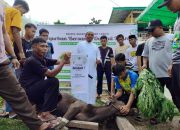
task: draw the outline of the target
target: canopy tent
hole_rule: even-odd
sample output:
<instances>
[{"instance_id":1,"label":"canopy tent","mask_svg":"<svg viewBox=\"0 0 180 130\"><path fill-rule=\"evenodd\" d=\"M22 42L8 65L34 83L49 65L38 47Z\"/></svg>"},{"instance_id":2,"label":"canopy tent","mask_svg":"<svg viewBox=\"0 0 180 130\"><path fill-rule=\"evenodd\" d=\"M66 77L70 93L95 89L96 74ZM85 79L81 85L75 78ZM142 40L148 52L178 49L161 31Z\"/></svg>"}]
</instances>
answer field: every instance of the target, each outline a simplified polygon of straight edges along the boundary
<instances>
[{"instance_id":1,"label":"canopy tent","mask_svg":"<svg viewBox=\"0 0 180 130\"><path fill-rule=\"evenodd\" d=\"M140 24L145 24L143 25L147 24L146 25L150 22L149 21L157 19L163 20L162 21L165 27L173 26L175 21L177 17L177 14L175 14L171 12L165 7L164 7L160 9L156 8L165 0L153 0L151 4L146 8L136 20L137 23Z\"/></svg>"}]
</instances>

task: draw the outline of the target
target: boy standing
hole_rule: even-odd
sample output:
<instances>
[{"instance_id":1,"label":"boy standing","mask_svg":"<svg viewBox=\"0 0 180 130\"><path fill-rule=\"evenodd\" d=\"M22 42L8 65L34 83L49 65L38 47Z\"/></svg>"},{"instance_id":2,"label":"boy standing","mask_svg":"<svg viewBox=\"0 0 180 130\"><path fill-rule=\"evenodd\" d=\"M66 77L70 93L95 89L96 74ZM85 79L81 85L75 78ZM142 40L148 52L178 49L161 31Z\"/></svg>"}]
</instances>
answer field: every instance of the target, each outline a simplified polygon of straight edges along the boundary
<instances>
[{"instance_id":1,"label":"boy standing","mask_svg":"<svg viewBox=\"0 0 180 130\"><path fill-rule=\"evenodd\" d=\"M101 39L101 46L99 48L101 56L102 63L98 64L97 67L97 76L98 80L97 87L97 94L98 94L97 98L100 98L100 96L102 93L102 88L103 78L103 74L105 73L107 81L108 87L108 91L111 92L111 69L112 65L114 62L114 57L112 48L107 46L107 40L108 40L106 36L101 36L100 41Z\"/></svg>"},{"instance_id":2,"label":"boy standing","mask_svg":"<svg viewBox=\"0 0 180 130\"><path fill-rule=\"evenodd\" d=\"M127 49L126 55L126 59L128 63L129 62L133 65L132 70L138 74L138 70L137 59L136 53L137 49L137 39L135 35L130 35L129 38L129 42L131 45L131 47Z\"/></svg>"}]
</instances>

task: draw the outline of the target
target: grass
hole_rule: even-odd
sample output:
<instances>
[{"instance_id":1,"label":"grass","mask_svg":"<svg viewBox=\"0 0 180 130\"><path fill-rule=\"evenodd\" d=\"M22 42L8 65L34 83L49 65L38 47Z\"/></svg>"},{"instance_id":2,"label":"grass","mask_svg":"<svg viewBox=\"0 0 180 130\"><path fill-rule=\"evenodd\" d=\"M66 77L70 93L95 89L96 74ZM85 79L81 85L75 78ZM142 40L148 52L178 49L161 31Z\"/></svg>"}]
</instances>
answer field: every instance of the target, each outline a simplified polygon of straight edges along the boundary
<instances>
[{"instance_id":1,"label":"grass","mask_svg":"<svg viewBox=\"0 0 180 130\"><path fill-rule=\"evenodd\" d=\"M22 121L14 119L2 118L0 116L0 130L28 130L28 129ZM0 109L2 106L2 99L0 96Z\"/></svg>"},{"instance_id":2,"label":"grass","mask_svg":"<svg viewBox=\"0 0 180 130\"><path fill-rule=\"evenodd\" d=\"M24 124L22 121L13 119L0 118L0 130L29 130Z\"/></svg>"},{"instance_id":3,"label":"grass","mask_svg":"<svg viewBox=\"0 0 180 130\"><path fill-rule=\"evenodd\" d=\"M2 98L0 96L0 108L2 107L3 101L2 103Z\"/></svg>"},{"instance_id":4,"label":"grass","mask_svg":"<svg viewBox=\"0 0 180 130\"><path fill-rule=\"evenodd\" d=\"M6 118L1 118L0 116L0 130L29 130L21 120L10 119ZM62 82L61 85L63 87L67 87L69 84L66 82ZM2 108L2 103L3 105L2 99L0 96L0 108Z\"/></svg>"},{"instance_id":5,"label":"grass","mask_svg":"<svg viewBox=\"0 0 180 130\"><path fill-rule=\"evenodd\" d=\"M29 130L22 121L13 119L3 118L0 117L0 130ZM0 109L2 106L2 99L0 96Z\"/></svg>"}]
</instances>

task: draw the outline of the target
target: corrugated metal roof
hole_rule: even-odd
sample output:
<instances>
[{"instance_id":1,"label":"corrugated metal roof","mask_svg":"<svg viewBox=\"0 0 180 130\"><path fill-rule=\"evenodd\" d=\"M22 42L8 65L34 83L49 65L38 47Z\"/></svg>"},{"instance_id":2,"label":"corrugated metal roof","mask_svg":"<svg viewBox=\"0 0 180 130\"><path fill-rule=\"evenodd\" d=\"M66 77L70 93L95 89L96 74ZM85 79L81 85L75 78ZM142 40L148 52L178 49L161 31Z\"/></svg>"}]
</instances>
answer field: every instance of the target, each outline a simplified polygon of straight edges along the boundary
<instances>
[{"instance_id":1,"label":"corrugated metal roof","mask_svg":"<svg viewBox=\"0 0 180 130\"><path fill-rule=\"evenodd\" d=\"M114 7L112 11L111 17L110 18L109 23L120 23L124 22L125 18L128 16L131 11L142 11L147 7Z\"/></svg>"}]
</instances>

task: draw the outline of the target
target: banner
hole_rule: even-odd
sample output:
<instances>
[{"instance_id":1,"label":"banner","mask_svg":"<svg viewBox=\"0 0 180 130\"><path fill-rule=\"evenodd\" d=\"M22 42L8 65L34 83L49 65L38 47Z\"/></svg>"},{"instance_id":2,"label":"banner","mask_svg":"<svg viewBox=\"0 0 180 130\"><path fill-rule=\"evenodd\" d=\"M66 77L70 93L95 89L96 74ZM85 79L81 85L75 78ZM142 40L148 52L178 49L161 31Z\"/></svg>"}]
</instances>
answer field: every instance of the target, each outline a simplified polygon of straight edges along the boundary
<instances>
[{"instance_id":1,"label":"banner","mask_svg":"<svg viewBox=\"0 0 180 130\"><path fill-rule=\"evenodd\" d=\"M39 29L44 28L48 30L49 32L49 42L53 43L54 49L55 54L54 52L53 58L59 58L60 55L64 52L69 51L73 53L75 49L77 44L82 41L85 40L85 34L88 30L92 30L94 33L94 43L96 43L99 47L100 45L100 38L102 35L106 35L108 38L108 46L112 47L113 49L113 51L116 47L117 46L116 37L118 34L123 34L125 37L125 43L128 44L128 37L130 34L134 34L137 35L137 25L131 24L111 24L103 25L99 24L101 25L38 25L38 29L37 31L38 33ZM70 81L70 68L69 66L65 66L61 72L57 76L60 80L61 81Z\"/></svg>"},{"instance_id":2,"label":"banner","mask_svg":"<svg viewBox=\"0 0 180 130\"><path fill-rule=\"evenodd\" d=\"M89 90L87 84L88 86L88 64L87 55L72 55L71 60L71 91L74 97L76 97L76 98L85 102L87 102L89 97L88 95Z\"/></svg>"}]
</instances>

